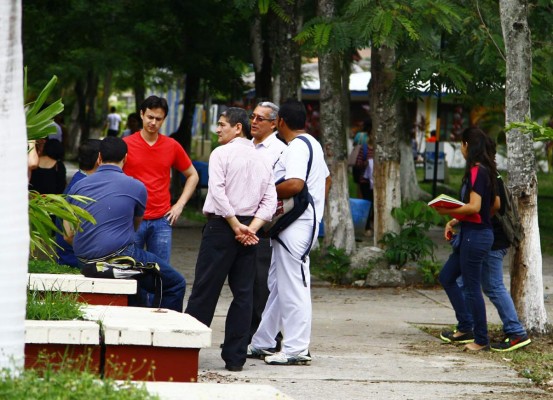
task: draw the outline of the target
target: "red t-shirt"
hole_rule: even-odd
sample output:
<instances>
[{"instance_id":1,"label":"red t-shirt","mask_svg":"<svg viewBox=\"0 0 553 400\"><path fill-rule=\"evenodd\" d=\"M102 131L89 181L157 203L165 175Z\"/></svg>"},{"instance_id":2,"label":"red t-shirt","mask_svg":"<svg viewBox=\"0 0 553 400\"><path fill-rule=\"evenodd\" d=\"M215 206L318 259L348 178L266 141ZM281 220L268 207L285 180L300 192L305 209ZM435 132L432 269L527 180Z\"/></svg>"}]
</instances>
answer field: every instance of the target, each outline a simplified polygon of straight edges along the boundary
<instances>
[{"instance_id":1,"label":"red t-shirt","mask_svg":"<svg viewBox=\"0 0 553 400\"><path fill-rule=\"evenodd\" d=\"M123 139L126 143L128 147L128 153L127 160L123 169L126 174L135 178L143 182L146 187L148 195L144 220L162 218L170 209L171 205L170 192L169 188L170 182L171 166L182 172L189 168L192 164L191 160L182 147L176 140L160 134L155 144L151 147L142 137L139 131Z\"/></svg>"}]
</instances>

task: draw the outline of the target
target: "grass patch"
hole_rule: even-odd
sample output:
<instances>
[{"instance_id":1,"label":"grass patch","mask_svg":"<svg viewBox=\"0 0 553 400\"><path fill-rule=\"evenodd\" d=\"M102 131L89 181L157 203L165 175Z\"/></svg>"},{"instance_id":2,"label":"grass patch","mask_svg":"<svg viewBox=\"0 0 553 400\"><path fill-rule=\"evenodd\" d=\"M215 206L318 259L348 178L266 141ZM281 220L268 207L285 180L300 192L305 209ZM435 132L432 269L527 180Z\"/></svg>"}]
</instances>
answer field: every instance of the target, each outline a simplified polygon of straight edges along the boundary
<instances>
[{"instance_id":1,"label":"grass patch","mask_svg":"<svg viewBox=\"0 0 553 400\"><path fill-rule=\"evenodd\" d=\"M26 320L68 320L83 319L84 314L82 310L83 303L79 302L77 293L69 293L57 291L44 291L28 290L27 295Z\"/></svg>"},{"instance_id":2,"label":"grass patch","mask_svg":"<svg viewBox=\"0 0 553 400\"><path fill-rule=\"evenodd\" d=\"M538 186L538 219L540 234L541 249L542 253L553 256L553 175L542 172L537 172ZM444 193L452 195L456 197L458 196L464 169L448 168L446 173L447 179L445 187L443 183L438 182L437 190L438 194ZM424 168L417 168L417 178L421 188L429 193L432 193L432 182L424 182ZM502 171L502 175L506 178L506 173Z\"/></svg>"},{"instance_id":3,"label":"grass patch","mask_svg":"<svg viewBox=\"0 0 553 400\"><path fill-rule=\"evenodd\" d=\"M60 367L49 363L45 369L29 369L22 371L18 377L12 377L4 372L0 377L0 398L14 400L86 399L119 400L142 400L159 399L159 397L148 393L143 383L119 382L109 379L99 379L97 374L87 371L81 371L71 365L64 365Z\"/></svg>"},{"instance_id":4,"label":"grass patch","mask_svg":"<svg viewBox=\"0 0 553 400\"><path fill-rule=\"evenodd\" d=\"M529 379L538 386L544 386L553 379L553 332L545 335L531 337L532 343L524 348L509 352L487 352L479 353L488 358L502 363L506 363L522 377ZM489 335L491 343L503 340L503 333L500 325L489 325ZM417 328L439 339L440 333L445 327L425 326L417 326ZM430 346L434 347L436 343L426 342L421 342L422 346ZM423 351L429 351L432 349L423 349Z\"/></svg>"},{"instance_id":5,"label":"grass patch","mask_svg":"<svg viewBox=\"0 0 553 400\"><path fill-rule=\"evenodd\" d=\"M205 223L207 222L207 218L201 211L201 207L199 210L193 207L185 207L182 213L181 218L183 218L186 220L200 222Z\"/></svg>"},{"instance_id":6,"label":"grass patch","mask_svg":"<svg viewBox=\"0 0 553 400\"><path fill-rule=\"evenodd\" d=\"M28 272L31 273L57 274L72 274L81 275L80 270L66 265L60 265L55 262L47 260L29 260L28 267Z\"/></svg>"}]
</instances>

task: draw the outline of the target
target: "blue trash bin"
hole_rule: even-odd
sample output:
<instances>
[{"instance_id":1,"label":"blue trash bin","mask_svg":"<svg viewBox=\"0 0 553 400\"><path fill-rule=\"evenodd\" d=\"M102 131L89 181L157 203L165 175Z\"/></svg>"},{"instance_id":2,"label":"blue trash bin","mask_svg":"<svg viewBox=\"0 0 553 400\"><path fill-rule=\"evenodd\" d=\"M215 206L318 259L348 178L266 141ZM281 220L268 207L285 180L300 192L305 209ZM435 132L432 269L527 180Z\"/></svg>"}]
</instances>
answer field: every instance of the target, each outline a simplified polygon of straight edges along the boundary
<instances>
[{"instance_id":1,"label":"blue trash bin","mask_svg":"<svg viewBox=\"0 0 553 400\"><path fill-rule=\"evenodd\" d=\"M349 198L350 206L354 229L356 235L360 235L364 234L365 230L366 223L368 218L371 205L371 201L363 199Z\"/></svg>"}]
</instances>

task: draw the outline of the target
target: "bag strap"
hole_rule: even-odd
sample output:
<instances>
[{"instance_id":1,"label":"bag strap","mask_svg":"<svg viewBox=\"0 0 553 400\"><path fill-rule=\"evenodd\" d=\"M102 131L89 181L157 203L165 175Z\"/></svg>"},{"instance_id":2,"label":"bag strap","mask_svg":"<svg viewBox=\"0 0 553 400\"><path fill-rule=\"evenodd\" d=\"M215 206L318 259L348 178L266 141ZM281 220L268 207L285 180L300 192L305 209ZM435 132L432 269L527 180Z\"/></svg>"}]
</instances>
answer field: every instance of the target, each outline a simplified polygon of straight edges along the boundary
<instances>
[{"instance_id":1,"label":"bag strap","mask_svg":"<svg viewBox=\"0 0 553 400\"><path fill-rule=\"evenodd\" d=\"M306 261L308 255L310 251L315 237L316 227L316 212L314 202L312 197L309 193L309 203L313 210L313 224L311 237L310 242L305 251L301 257L302 262L301 267L302 279L304 287L308 287L307 286L304 269L303 270L303 265ZM298 136L295 138L298 138L305 142L309 150L309 158L305 182L304 184L307 185L307 180L311 169L313 156L313 152L310 140L303 136ZM291 252L277 234L274 238L278 243L282 245L285 250L292 254Z\"/></svg>"}]
</instances>

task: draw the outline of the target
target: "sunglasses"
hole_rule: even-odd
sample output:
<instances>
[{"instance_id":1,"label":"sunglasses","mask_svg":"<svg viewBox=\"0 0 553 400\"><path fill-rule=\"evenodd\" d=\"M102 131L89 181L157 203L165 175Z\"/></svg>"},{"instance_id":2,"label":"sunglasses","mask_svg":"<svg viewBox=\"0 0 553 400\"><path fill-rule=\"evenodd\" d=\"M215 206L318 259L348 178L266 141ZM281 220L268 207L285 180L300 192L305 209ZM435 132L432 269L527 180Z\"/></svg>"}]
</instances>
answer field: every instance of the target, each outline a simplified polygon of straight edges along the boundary
<instances>
[{"instance_id":1,"label":"sunglasses","mask_svg":"<svg viewBox=\"0 0 553 400\"><path fill-rule=\"evenodd\" d=\"M265 118L261 116L257 115L253 113L249 115L249 119L252 121L258 120L256 121L260 122L269 121L273 121L276 119L266 118Z\"/></svg>"}]
</instances>

